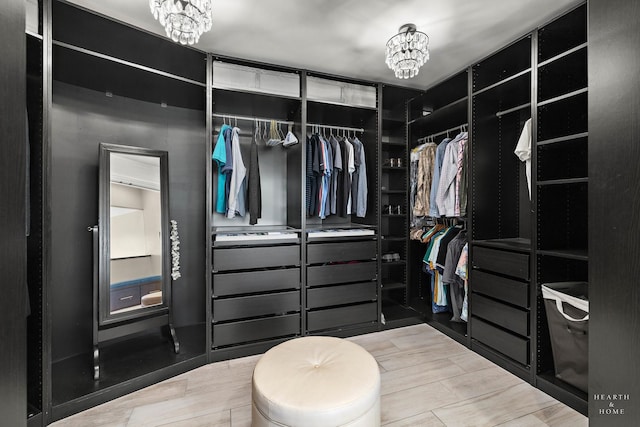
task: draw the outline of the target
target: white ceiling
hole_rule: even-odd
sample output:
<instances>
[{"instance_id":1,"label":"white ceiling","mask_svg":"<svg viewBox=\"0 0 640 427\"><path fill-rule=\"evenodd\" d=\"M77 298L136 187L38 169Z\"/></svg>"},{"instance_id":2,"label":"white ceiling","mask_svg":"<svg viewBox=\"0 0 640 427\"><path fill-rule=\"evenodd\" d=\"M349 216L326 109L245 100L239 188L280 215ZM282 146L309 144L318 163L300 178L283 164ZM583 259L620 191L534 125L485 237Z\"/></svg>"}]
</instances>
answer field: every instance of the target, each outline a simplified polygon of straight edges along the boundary
<instances>
[{"instance_id":1,"label":"white ceiling","mask_svg":"<svg viewBox=\"0 0 640 427\"><path fill-rule=\"evenodd\" d=\"M316 71L355 78L407 86L424 89L459 71L574 6L580 4L582 0L286 0L214 0L213 30L202 36L196 48L216 54ZM430 37L431 58L414 79L398 80L384 62L385 43L404 23L413 23ZM154 33L165 35L164 30L150 13L148 0L68 0L70 2Z\"/></svg>"}]
</instances>

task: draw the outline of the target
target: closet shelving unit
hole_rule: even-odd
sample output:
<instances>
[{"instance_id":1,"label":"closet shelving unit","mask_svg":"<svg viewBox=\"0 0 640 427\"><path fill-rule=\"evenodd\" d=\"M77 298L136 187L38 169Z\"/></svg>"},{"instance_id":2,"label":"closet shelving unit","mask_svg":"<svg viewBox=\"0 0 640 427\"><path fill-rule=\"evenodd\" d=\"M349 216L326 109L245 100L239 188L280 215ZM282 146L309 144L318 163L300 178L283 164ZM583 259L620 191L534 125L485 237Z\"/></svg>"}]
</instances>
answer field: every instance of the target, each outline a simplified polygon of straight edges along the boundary
<instances>
[{"instance_id":1,"label":"closet shelving unit","mask_svg":"<svg viewBox=\"0 0 640 427\"><path fill-rule=\"evenodd\" d=\"M517 41L473 66L472 102L471 169L471 231L469 285L469 305L471 348L491 360L526 380L531 382L531 304L529 300L530 284L533 280L530 268L531 234L531 206L524 164L515 156L514 151L525 122L531 117L533 37L529 35Z\"/></svg>"},{"instance_id":2,"label":"closet shelving unit","mask_svg":"<svg viewBox=\"0 0 640 427\"><path fill-rule=\"evenodd\" d=\"M255 225L251 225L249 212L243 217L228 218L227 214L216 212L218 166L211 160L211 202L210 206L212 241L211 263L212 269L211 310L211 360L221 360L262 351L279 342L301 334L301 214L300 210L302 143L289 147L267 145L272 119L284 138L289 129L300 138L302 107L299 72L262 65L258 67L252 64L215 57L212 62L212 142L209 152L213 153L222 124L227 124L239 128L240 147L244 164L249 174L250 152L256 130L260 133L255 142L260 170L261 192L261 216Z\"/></svg>"},{"instance_id":3,"label":"closet shelving unit","mask_svg":"<svg viewBox=\"0 0 640 427\"><path fill-rule=\"evenodd\" d=\"M431 137L437 145L447 136L454 138L468 123L468 73L466 69L409 101L408 106L408 131L410 148L414 148ZM430 276L422 271L423 259L427 246L419 241L411 240L409 244L409 273L410 303L411 307L420 312L425 321L463 344L468 346L468 323L451 321L452 314L448 312L440 313L433 313L431 304L432 298L430 283ZM430 218L430 222L441 221L441 218ZM455 220L464 222L467 218L456 218Z\"/></svg>"},{"instance_id":4,"label":"closet shelving unit","mask_svg":"<svg viewBox=\"0 0 640 427\"><path fill-rule=\"evenodd\" d=\"M182 229L182 252L191 253L191 259L181 263L182 279L173 286L173 312L181 345L179 354L173 353L158 329L136 335L134 339L116 340L101 351L100 370L105 374L100 381L94 382L91 370L92 278L91 236L85 230L98 221L98 145L102 142L139 146L169 151L171 196L170 216L180 224L204 224L204 215L192 209L205 203L198 198L204 191L202 154L204 146L206 82L206 55L61 2L53 1L51 20L43 24L52 31L52 94L50 126L50 146L42 147L43 156L52 156L40 165L45 185L42 212L50 212L48 235L43 236L49 250L43 262L47 269L43 287L48 290L48 320L51 351L45 364L46 379L42 387L50 396L44 422L50 422L198 366L206 361L204 330L205 311L198 290L203 283L200 257L204 260L204 249L190 233L202 234L205 227L197 225Z\"/></svg>"},{"instance_id":5,"label":"closet shelving unit","mask_svg":"<svg viewBox=\"0 0 640 427\"><path fill-rule=\"evenodd\" d=\"M381 256L398 254L399 258L381 259L381 279L382 313L385 327L391 328L414 323L422 316L410 306L409 283L408 209L409 167L408 147L409 147L407 122L408 118L407 102L421 93L415 90L384 85L380 85L379 94L382 100L380 142L381 163L380 178L380 226Z\"/></svg>"},{"instance_id":6,"label":"closet shelving unit","mask_svg":"<svg viewBox=\"0 0 640 427\"><path fill-rule=\"evenodd\" d=\"M316 216L305 215L305 284L304 305L305 315L303 323L307 334L349 336L378 330L380 317L378 237L378 196L377 189L379 185L378 169L379 165L378 142L378 105L377 86L313 73L305 73L306 117L307 131L312 132L315 124L327 136L332 133L356 135L363 144L366 164L368 193L366 215L362 217L353 214L342 217L338 215L328 215L324 220ZM360 230L370 234L358 236L323 237L321 232L333 229Z\"/></svg>"},{"instance_id":7,"label":"closet shelving unit","mask_svg":"<svg viewBox=\"0 0 640 427\"><path fill-rule=\"evenodd\" d=\"M541 294L541 285L548 282L571 281L588 282L588 193L587 64L587 5L582 5L538 30L538 68L536 133L537 191L536 209L537 215L536 255L537 285L532 296L536 302L537 346L536 359L536 383L539 388L584 413L587 411L587 393L572 386L555 377L553 358L543 298Z\"/></svg>"}]
</instances>

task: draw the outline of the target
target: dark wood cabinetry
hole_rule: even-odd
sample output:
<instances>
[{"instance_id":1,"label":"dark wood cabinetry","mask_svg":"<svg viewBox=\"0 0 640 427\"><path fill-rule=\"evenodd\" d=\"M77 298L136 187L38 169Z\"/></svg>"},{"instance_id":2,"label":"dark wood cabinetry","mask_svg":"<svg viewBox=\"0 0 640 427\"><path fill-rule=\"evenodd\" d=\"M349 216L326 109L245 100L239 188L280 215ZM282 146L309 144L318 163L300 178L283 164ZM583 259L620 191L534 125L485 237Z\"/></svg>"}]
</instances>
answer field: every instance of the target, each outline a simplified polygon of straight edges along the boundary
<instances>
[{"instance_id":1,"label":"dark wood cabinetry","mask_svg":"<svg viewBox=\"0 0 640 427\"><path fill-rule=\"evenodd\" d=\"M638 304L640 296L636 278L640 272L638 258L640 246L637 237L639 224L637 204L639 154L637 150L640 125L637 107L640 103L640 89L636 71L640 66L640 30L637 19L640 8L640 0L589 0L588 109L589 144L588 149L588 206L589 228L588 239L589 259L588 272L590 300L589 350L589 421L592 426L635 426L640 418L640 410L636 402L640 395L639 368L636 357L640 353ZM609 393L626 395L630 399L614 406L625 413L616 415L608 400L600 395ZM582 263L578 263L582 274L586 275Z\"/></svg>"},{"instance_id":2,"label":"dark wood cabinetry","mask_svg":"<svg viewBox=\"0 0 640 427\"><path fill-rule=\"evenodd\" d=\"M32 313L28 320L28 355L18 357L20 341L4 355L11 379L27 364L27 391L20 394L21 384L5 397L3 416L25 411L16 395L27 395L29 425L42 425L209 362L260 352L283 340L306 334L352 335L424 321L572 407L589 414L591 425L633 425L640 415L630 403L623 418L601 413L607 407L593 396L601 392L637 395L636 374L637 334L635 211L637 110L637 0L590 0L589 7L582 5L427 90L420 91L216 56L184 47L56 0L42 2L42 33L27 35L27 93L31 158L31 234L27 240L29 293ZM95 385L85 370L90 332L90 239L84 230L96 221L97 142L152 146L171 151L172 217L179 221L183 252L181 280L174 295L183 351L175 357L154 334L128 344L116 343L105 354L103 371L115 373L109 380ZM469 210L459 221L467 225L470 240L469 323L452 322L450 313L432 313L428 276L421 271L425 245L410 239L410 150L431 137L437 141L466 125L469 132ZM244 219L230 219L214 213L215 166L209 160L221 124L232 122L241 128L241 151L248 155L254 128L253 118L276 119L289 124L301 143L289 148L259 146L261 172L270 177L261 224L251 229ZM368 210L364 216L318 218L305 212L305 139L311 124L327 126L327 132L357 132L364 144L368 170ZM591 299L589 396L556 378L541 286L547 282L588 281ZM513 153L525 121L532 118L531 194L524 165ZM259 231L294 232L293 240L220 242L217 235ZM337 228L373 230L371 237L311 239L307 232ZM21 292L11 286L5 312L14 322ZM4 61L13 88L16 59ZM360 87L366 88L366 103L352 94ZM340 87L340 100L321 88ZM18 173L12 160L4 173ZM8 51L19 55L18 41ZM11 201L22 195L11 191ZM614 245L601 243L604 235Z\"/></svg>"}]
</instances>

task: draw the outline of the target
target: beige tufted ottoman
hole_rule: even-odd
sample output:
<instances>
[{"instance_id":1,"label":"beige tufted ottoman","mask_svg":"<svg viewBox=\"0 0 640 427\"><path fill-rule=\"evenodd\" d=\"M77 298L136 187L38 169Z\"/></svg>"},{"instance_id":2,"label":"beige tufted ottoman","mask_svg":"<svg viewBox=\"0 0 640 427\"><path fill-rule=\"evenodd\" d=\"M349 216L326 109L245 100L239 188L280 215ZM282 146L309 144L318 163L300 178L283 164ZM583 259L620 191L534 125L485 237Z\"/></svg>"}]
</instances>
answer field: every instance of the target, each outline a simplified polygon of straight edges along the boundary
<instances>
[{"instance_id":1,"label":"beige tufted ottoman","mask_svg":"<svg viewBox=\"0 0 640 427\"><path fill-rule=\"evenodd\" d=\"M314 336L293 339L273 347L260 358L254 370L252 384L252 427L276 426L331 427L335 426L370 427L380 425L380 375L376 360L363 348L349 341L339 338Z\"/></svg>"}]
</instances>

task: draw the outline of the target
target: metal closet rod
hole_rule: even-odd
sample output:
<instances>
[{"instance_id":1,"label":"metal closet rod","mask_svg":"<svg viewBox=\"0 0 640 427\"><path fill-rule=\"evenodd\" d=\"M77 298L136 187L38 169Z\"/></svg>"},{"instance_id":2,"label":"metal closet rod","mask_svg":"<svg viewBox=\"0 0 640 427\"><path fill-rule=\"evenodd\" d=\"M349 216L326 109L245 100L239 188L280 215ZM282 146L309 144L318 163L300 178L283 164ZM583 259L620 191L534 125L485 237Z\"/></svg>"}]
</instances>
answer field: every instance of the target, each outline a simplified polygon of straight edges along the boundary
<instances>
[{"instance_id":1,"label":"metal closet rod","mask_svg":"<svg viewBox=\"0 0 640 427\"><path fill-rule=\"evenodd\" d=\"M232 119L250 121L255 121L269 123L273 121L277 123L277 124L281 124L294 125L296 122L290 121L264 118L247 116L241 116L237 115L225 114L213 113L211 116L226 119Z\"/></svg>"},{"instance_id":2,"label":"metal closet rod","mask_svg":"<svg viewBox=\"0 0 640 427\"><path fill-rule=\"evenodd\" d=\"M462 130L468 126L468 122L463 124L459 125L443 131L429 135L424 137L418 138L418 142L424 141L428 139L434 138L441 135L447 134L450 132L458 130L462 131Z\"/></svg>"},{"instance_id":3,"label":"metal closet rod","mask_svg":"<svg viewBox=\"0 0 640 427\"><path fill-rule=\"evenodd\" d=\"M319 124L307 123L306 127L316 127L325 129L342 130L356 132L364 133L364 129L362 128L346 127L342 126L338 126Z\"/></svg>"}]
</instances>

